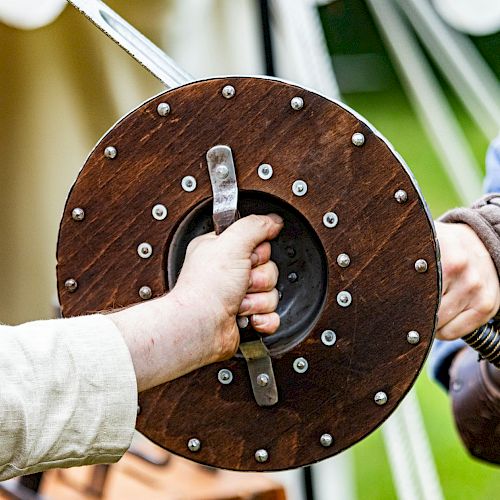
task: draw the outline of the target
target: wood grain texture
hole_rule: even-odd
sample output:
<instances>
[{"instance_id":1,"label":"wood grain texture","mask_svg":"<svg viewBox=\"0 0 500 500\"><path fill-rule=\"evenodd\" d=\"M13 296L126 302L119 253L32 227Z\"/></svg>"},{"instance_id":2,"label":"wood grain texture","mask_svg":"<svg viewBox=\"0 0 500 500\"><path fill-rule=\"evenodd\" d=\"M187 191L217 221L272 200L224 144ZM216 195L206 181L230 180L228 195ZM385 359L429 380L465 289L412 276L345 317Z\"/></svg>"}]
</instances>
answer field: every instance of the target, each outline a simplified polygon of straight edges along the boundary
<instances>
[{"instance_id":1,"label":"wood grain texture","mask_svg":"<svg viewBox=\"0 0 500 500\"><path fill-rule=\"evenodd\" d=\"M254 78L222 78L193 83L153 98L118 122L92 152L71 191L61 224L57 268L60 303L66 317L137 303L139 287L150 285L155 297L168 291L166 262L170 243L177 226L195 207L212 196L204 154L214 145L227 143L233 150L240 190L267 192L300 210L320 239L328 262L326 301L309 334L303 341L273 360L280 401L275 407L261 408L255 403L245 363L240 357L207 367L140 395L141 412L136 428L169 451L206 464L236 470L279 470L305 465L332 456L366 436L387 418L410 388L422 366L431 343L439 299L440 277L432 225L414 181L387 144L366 124L338 104L302 88L273 80ZM257 166L269 162L274 168L273 178L265 182L257 176ZM335 345L327 348L319 339L324 329L334 329L338 339ZM234 372L234 382L223 386L217 380L217 372L225 366ZM298 178L308 183L307 196L295 197L290 186ZM162 202L170 211L164 221L153 220L151 208ZM348 290L354 298L350 307L341 308L335 299L340 290ZM153 257L141 260L135 250L142 241L153 245ZM188 174L197 179L197 189L189 194L181 189L181 179ZM296 373L291 365L299 355L309 360L309 370L303 374ZM336 228L324 227L323 213L334 210L340 217ZM194 436L202 441L202 449L194 454L187 449L187 441ZM377 390L388 393L388 404L379 407L372 400ZM352 264L343 270L335 261L342 251L350 255ZM262 447L269 452L269 462L258 464L253 453ZM237 89L233 100L222 97L221 88L230 83ZM289 105L294 95L304 98L304 109L295 112ZM161 118L155 110L160 102L169 102L172 112ZM85 209L85 220L76 223L70 215L75 206ZM428 272L416 273L413 263L421 258L428 260ZM353 146L351 136L361 131L367 139L362 147ZM75 293L68 293L63 284L70 277L80 283ZM405 338L409 330L418 330L421 341L414 346ZM105 146L116 146L119 155L113 160L103 157ZM330 433L335 441L330 448L321 447L320 435ZM396 190L405 189L409 200L401 205L393 197Z\"/></svg>"}]
</instances>

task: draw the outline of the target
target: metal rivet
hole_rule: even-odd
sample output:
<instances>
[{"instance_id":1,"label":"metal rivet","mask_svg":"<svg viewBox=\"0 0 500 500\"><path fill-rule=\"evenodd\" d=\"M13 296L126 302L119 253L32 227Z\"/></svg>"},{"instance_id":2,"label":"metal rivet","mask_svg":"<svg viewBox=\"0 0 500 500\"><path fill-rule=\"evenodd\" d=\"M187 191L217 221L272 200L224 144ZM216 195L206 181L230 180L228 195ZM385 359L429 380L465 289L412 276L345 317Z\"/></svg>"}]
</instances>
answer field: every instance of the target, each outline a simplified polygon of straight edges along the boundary
<instances>
[{"instance_id":1,"label":"metal rivet","mask_svg":"<svg viewBox=\"0 0 500 500\"><path fill-rule=\"evenodd\" d=\"M144 243L139 244L137 248L137 252L140 257L145 259L151 257L153 250L152 246L148 243L144 242Z\"/></svg>"},{"instance_id":2,"label":"metal rivet","mask_svg":"<svg viewBox=\"0 0 500 500\"><path fill-rule=\"evenodd\" d=\"M266 462L269 458L269 456L268 452L264 449L260 449L255 452L255 460L258 462L262 463Z\"/></svg>"},{"instance_id":3,"label":"metal rivet","mask_svg":"<svg viewBox=\"0 0 500 500\"><path fill-rule=\"evenodd\" d=\"M420 340L420 336L418 332L416 331L409 331L407 334L407 339L408 343L413 344L418 344Z\"/></svg>"},{"instance_id":4,"label":"metal rivet","mask_svg":"<svg viewBox=\"0 0 500 500\"><path fill-rule=\"evenodd\" d=\"M139 291L139 295L141 299L145 300L149 300L152 296L152 291L150 287L148 286L142 286Z\"/></svg>"},{"instance_id":5,"label":"metal rivet","mask_svg":"<svg viewBox=\"0 0 500 500\"><path fill-rule=\"evenodd\" d=\"M104 153L105 157L112 159L116 158L117 154L117 150L116 148L112 146L109 146L105 148Z\"/></svg>"},{"instance_id":6,"label":"metal rivet","mask_svg":"<svg viewBox=\"0 0 500 500\"><path fill-rule=\"evenodd\" d=\"M338 223L338 217L336 213L334 212L328 212L324 214L323 219L323 224L328 228L335 228Z\"/></svg>"},{"instance_id":7,"label":"metal rivet","mask_svg":"<svg viewBox=\"0 0 500 500\"><path fill-rule=\"evenodd\" d=\"M250 321L248 317L246 316L238 316L237 319L237 324L240 329L244 329L248 327Z\"/></svg>"},{"instance_id":8,"label":"metal rivet","mask_svg":"<svg viewBox=\"0 0 500 500\"><path fill-rule=\"evenodd\" d=\"M302 357L298 357L300 358L295 359L293 363L293 367L296 372L299 373L304 373L307 371L308 367L308 363L306 359Z\"/></svg>"},{"instance_id":9,"label":"metal rivet","mask_svg":"<svg viewBox=\"0 0 500 500\"><path fill-rule=\"evenodd\" d=\"M293 272L290 272L287 277L289 282L291 283L295 283L298 279L298 277L297 273Z\"/></svg>"},{"instance_id":10,"label":"metal rivet","mask_svg":"<svg viewBox=\"0 0 500 500\"><path fill-rule=\"evenodd\" d=\"M65 287L68 291L72 293L76 291L78 287L78 283L75 279L71 278L65 281Z\"/></svg>"},{"instance_id":11,"label":"metal rivet","mask_svg":"<svg viewBox=\"0 0 500 500\"><path fill-rule=\"evenodd\" d=\"M353 134L351 139L353 144L358 147L363 145L365 142L365 136L361 133L358 132Z\"/></svg>"},{"instance_id":12,"label":"metal rivet","mask_svg":"<svg viewBox=\"0 0 500 500\"><path fill-rule=\"evenodd\" d=\"M271 165L269 164L261 164L258 168L258 176L263 180L267 180L271 178L273 174L273 169Z\"/></svg>"},{"instance_id":13,"label":"metal rivet","mask_svg":"<svg viewBox=\"0 0 500 500\"><path fill-rule=\"evenodd\" d=\"M85 217L85 213L83 209L81 208L74 208L72 211L72 219L76 221L82 221Z\"/></svg>"},{"instance_id":14,"label":"metal rivet","mask_svg":"<svg viewBox=\"0 0 500 500\"><path fill-rule=\"evenodd\" d=\"M228 166L220 164L222 165L218 165L215 170L215 173L218 178L222 180L228 177L229 173L229 171Z\"/></svg>"},{"instance_id":15,"label":"metal rivet","mask_svg":"<svg viewBox=\"0 0 500 500\"><path fill-rule=\"evenodd\" d=\"M290 104L293 110L297 111L302 109L304 105L304 102L302 98L298 96L291 98Z\"/></svg>"},{"instance_id":16,"label":"metal rivet","mask_svg":"<svg viewBox=\"0 0 500 500\"><path fill-rule=\"evenodd\" d=\"M418 259L415 263L415 270L419 273L425 273L428 269L428 264L426 260L424 259Z\"/></svg>"},{"instance_id":17,"label":"metal rivet","mask_svg":"<svg viewBox=\"0 0 500 500\"><path fill-rule=\"evenodd\" d=\"M233 373L228 369L220 369L218 373L218 379L220 383L226 385L230 384L233 380Z\"/></svg>"},{"instance_id":18,"label":"metal rivet","mask_svg":"<svg viewBox=\"0 0 500 500\"><path fill-rule=\"evenodd\" d=\"M345 268L349 266L351 261L349 255L344 253L340 253L337 258L337 262L340 267Z\"/></svg>"},{"instance_id":19,"label":"metal rivet","mask_svg":"<svg viewBox=\"0 0 500 500\"><path fill-rule=\"evenodd\" d=\"M388 399L386 392L380 391L376 393L374 397L374 400L377 405L384 405L387 403Z\"/></svg>"},{"instance_id":20,"label":"metal rivet","mask_svg":"<svg viewBox=\"0 0 500 500\"><path fill-rule=\"evenodd\" d=\"M170 105L168 103L162 102L157 107L157 113L161 116L163 117L168 115L170 113L171 109Z\"/></svg>"},{"instance_id":21,"label":"metal rivet","mask_svg":"<svg viewBox=\"0 0 500 500\"><path fill-rule=\"evenodd\" d=\"M338 293L337 298L337 302L340 306L344 307L348 307L351 303L352 302L352 298L351 294L347 291L342 291Z\"/></svg>"},{"instance_id":22,"label":"metal rivet","mask_svg":"<svg viewBox=\"0 0 500 500\"><path fill-rule=\"evenodd\" d=\"M320 444L324 447L330 447L333 443L333 438L330 434L326 433L320 437Z\"/></svg>"},{"instance_id":23,"label":"metal rivet","mask_svg":"<svg viewBox=\"0 0 500 500\"><path fill-rule=\"evenodd\" d=\"M335 344L337 338L335 332L332 330L324 330L321 335L321 339L324 345L329 346L331 346Z\"/></svg>"},{"instance_id":24,"label":"metal rivet","mask_svg":"<svg viewBox=\"0 0 500 500\"><path fill-rule=\"evenodd\" d=\"M137 414L138 416L141 412L141 408L138 404L137 409Z\"/></svg>"},{"instance_id":25,"label":"metal rivet","mask_svg":"<svg viewBox=\"0 0 500 500\"><path fill-rule=\"evenodd\" d=\"M306 182L302 180L297 180L293 183L292 187L292 191L295 195L300 197L305 195L308 191L308 187Z\"/></svg>"},{"instance_id":26,"label":"metal rivet","mask_svg":"<svg viewBox=\"0 0 500 500\"><path fill-rule=\"evenodd\" d=\"M230 85L227 85L223 87L222 92L223 97L227 98L225 99L230 99L234 97L236 92L234 87Z\"/></svg>"},{"instance_id":27,"label":"metal rivet","mask_svg":"<svg viewBox=\"0 0 500 500\"><path fill-rule=\"evenodd\" d=\"M296 253L295 249L291 247L287 247L286 250L287 255L290 259L291 258L295 257Z\"/></svg>"},{"instance_id":28,"label":"metal rivet","mask_svg":"<svg viewBox=\"0 0 500 500\"><path fill-rule=\"evenodd\" d=\"M156 204L152 209L152 215L154 219L159 221L163 220L167 217L168 213L167 209L164 205L160 204Z\"/></svg>"},{"instance_id":29,"label":"metal rivet","mask_svg":"<svg viewBox=\"0 0 500 500\"><path fill-rule=\"evenodd\" d=\"M394 197L398 203L402 204L406 202L408 200L408 196L406 191L401 189L399 190L398 190L394 193Z\"/></svg>"},{"instance_id":30,"label":"metal rivet","mask_svg":"<svg viewBox=\"0 0 500 500\"><path fill-rule=\"evenodd\" d=\"M270 378L268 374L266 373L262 373L257 376L257 384L262 387L266 387L269 383L270 382Z\"/></svg>"},{"instance_id":31,"label":"metal rivet","mask_svg":"<svg viewBox=\"0 0 500 500\"><path fill-rule=\"evenodd\" d=\"M182 179L181 184L182 188L187 192L191 192L195 190L197 186L197 184L196 179L192 176L186 176Z\"/></svg>"},{"instance_id":32,"label":"metal rivet","mask_svg":"<svg viewBox=\"0 0 500 500\"><path fill-rule=\"evenodd\" d=\"M201 443L199 439L195 438L191 438L190 440L189 438L188 445L187 443L188 448L191 452L195 452L199 451L201 447Z\"/></svg>"}]
</instances>

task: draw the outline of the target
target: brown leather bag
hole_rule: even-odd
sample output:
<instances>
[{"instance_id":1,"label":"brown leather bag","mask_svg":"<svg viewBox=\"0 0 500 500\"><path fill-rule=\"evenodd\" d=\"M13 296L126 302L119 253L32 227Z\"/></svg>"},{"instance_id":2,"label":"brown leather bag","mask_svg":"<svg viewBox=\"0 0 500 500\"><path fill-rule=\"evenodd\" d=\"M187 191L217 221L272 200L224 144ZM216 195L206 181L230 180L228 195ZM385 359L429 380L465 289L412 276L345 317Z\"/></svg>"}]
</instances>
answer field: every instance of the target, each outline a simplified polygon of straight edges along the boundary
<instances>
[{"instance_id":1,"label":"brown leather bag","mask_svg":"<svg viewBox=\"0 0 500 500\"><path fill-rule=\"evenodd\" d=\"M462 350L456 357L451 367L450 374L450 393L456 425L463 442L471 454L480 459L500 465L500 371L491 364L484 360L478 362L478 353L468 347Z\"/></svg>"}]
</instances>

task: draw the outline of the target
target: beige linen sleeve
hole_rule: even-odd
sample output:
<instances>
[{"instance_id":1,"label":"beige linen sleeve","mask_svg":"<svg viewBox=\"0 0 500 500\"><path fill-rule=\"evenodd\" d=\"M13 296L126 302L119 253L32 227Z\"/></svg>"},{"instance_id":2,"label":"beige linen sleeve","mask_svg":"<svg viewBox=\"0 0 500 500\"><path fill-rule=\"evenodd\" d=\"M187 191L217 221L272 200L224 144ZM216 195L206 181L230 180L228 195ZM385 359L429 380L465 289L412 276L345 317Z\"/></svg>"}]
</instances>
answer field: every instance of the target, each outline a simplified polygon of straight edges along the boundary
<instances>
[{"instance_id":1,"label":"beige linen sleeve","mask_svg":"<svg viewBox=\"0 0 500 500\"><path fill-rule=\"evenodd\" d=\"M116 462L129 447L133 434L137 412L137 388L135 374L129 351L119 331L110 319L102 315L34 322L18 326L0 326L0 480L51 468Z\"/></svg>"}]
</instances>

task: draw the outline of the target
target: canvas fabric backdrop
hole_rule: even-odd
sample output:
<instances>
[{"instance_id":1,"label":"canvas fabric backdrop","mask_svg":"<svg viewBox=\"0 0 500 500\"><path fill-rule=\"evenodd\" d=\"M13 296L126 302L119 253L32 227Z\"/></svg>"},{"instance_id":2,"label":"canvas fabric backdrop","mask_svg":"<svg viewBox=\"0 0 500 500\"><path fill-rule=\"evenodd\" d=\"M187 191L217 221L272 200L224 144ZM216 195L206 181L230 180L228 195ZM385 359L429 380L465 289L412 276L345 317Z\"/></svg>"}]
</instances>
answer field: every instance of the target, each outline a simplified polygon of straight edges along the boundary
<instances>
[{"instance_id":1,"label":"canvas fabric backdrop","mask_svg":"<svg viewBox=\"0 0 500 500\"><path fill-rule=\"evenodd\" d=\"M117 119L149 97L163 90L163 86L73 8L68 6L52 23L34 30L19 29L0 22L0 163L0 232L2 239L0 250L0 322L14 324L35 319L51 317L53 300L55 296L55 256L58 228L66 197L87 155L98 140ZM180 2L165 0L110 0L108 4L177 60L186 70L199 77L227 73L253 74L262 72L259 15L252 0L235 0L221 2L216 0L187 0Z\"/></svg>"}]
</instances>

